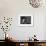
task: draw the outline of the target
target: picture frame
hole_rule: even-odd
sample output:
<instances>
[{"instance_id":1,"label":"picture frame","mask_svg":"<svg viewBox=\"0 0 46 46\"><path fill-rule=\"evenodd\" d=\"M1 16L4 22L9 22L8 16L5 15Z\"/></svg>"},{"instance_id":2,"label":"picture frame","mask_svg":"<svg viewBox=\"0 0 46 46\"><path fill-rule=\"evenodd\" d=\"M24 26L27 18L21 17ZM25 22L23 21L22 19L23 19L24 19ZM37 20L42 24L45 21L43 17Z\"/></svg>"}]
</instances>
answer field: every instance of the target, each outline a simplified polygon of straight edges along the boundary
<instances>
[{"instance_id":1,"label":"picture frame","mask_svg":"<svg viewBox=\"0 0 46 46\"><path fill-rule=\"evenodd\" d=\"M33 15L19 15L19 17L18 22L19 26L33 26Z\"/></svg>"}]
</instances>

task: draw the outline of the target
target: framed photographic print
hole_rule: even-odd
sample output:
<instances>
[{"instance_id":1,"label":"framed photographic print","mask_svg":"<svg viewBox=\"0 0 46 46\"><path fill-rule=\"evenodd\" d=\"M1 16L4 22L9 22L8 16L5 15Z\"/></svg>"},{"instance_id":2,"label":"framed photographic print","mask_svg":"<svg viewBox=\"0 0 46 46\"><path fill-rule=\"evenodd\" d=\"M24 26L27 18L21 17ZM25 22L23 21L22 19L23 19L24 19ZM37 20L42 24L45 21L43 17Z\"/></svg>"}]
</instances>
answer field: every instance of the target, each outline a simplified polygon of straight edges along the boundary
<instances>
[{"instance_id":1,"label":"framed photographic print","mask_svg":"<svg viewBox=\"0 0 46 46\"><path fill-rule=\"evenodd\" d=\"M33 26L33 16L31 15L19 15L19 19L18 24L21 26Z\"/></svg>"}]
</instances>

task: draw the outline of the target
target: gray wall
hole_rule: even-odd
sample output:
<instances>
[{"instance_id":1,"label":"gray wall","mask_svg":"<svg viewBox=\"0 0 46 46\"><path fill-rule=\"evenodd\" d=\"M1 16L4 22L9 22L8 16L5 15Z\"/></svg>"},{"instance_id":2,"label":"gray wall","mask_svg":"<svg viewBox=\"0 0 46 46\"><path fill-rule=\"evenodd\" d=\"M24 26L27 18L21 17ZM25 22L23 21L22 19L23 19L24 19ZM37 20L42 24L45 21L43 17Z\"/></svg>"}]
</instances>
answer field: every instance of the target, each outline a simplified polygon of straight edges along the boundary
<instances>
[{"instance_id":1,"label":"gray wall","mask_svg":"<svg viewBox=\"0 0 46 46\"><path fill-rule=\"evenodd\" d=\"M46 8L42 7L38 8L34 8L30 6L28 0L0 0L0 17L4 17L4 16L9 17L13 17L13 20L12 25L10 31L7 31L11 34L12 34L13 37L16 37L17 40L26 40L30 37L31 37L35 34L36 34L38 39L41 40L46 40L46 35L45 37L46 33L45 34L46 30L46 27L45 29L46 25L46 19L45 21L46 17L46 13L44 12L46 12ZM33 21L33 26L25 26L27 27L23 26L19 26L18 23L18 16L21 14L25 14L23 15L28 14L33 15L34 19L33 17L34 20ZM4 33L2 32L4 31L0 31L0 36L1 34L0 39L4 39L4 37L2 37ZM0 18L0 19L1 19L2 18ZM3 34L2 35L2 33L3 33Z\"/></svg>"}]
</instances>

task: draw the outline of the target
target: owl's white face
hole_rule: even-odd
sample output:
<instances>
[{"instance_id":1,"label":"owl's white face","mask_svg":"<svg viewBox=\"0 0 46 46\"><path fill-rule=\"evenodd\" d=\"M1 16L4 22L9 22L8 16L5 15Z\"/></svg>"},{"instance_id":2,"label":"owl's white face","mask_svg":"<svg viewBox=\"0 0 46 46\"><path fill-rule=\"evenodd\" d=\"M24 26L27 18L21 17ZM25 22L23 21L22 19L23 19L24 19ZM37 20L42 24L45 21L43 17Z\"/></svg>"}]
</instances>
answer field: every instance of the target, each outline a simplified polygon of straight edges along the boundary
<instances>
[{"instance_id":1,"label":"owl's white face","mask_svg":"<svg viewBox=\"0 0 46 46\"><path fill-rule=\"evenodd\" d=\"M32 7L37 8L41 5L41 0L29 0L30 5L32 5Z\"/></svg>"}]
</instances>

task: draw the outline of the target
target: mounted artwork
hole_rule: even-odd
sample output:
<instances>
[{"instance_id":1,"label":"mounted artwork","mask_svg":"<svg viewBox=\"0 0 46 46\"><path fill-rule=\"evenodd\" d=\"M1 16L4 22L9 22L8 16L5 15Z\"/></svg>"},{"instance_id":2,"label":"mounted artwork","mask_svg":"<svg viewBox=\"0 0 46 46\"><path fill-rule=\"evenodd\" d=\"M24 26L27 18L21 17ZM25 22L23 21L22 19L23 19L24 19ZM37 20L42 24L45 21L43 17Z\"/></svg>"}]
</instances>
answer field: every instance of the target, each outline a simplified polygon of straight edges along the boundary
<instances>
[{"instance_id":1,"label":"mounted artwork","mask_svg":"<svg viewBox=\"0 0 46 46\"><path fill-rule=\"evenodd\" d=\"M19 22L18 22L20 26L33 26L33 16L31 15L20 15L19 18Z\"/></svg>"}]
</instances>

